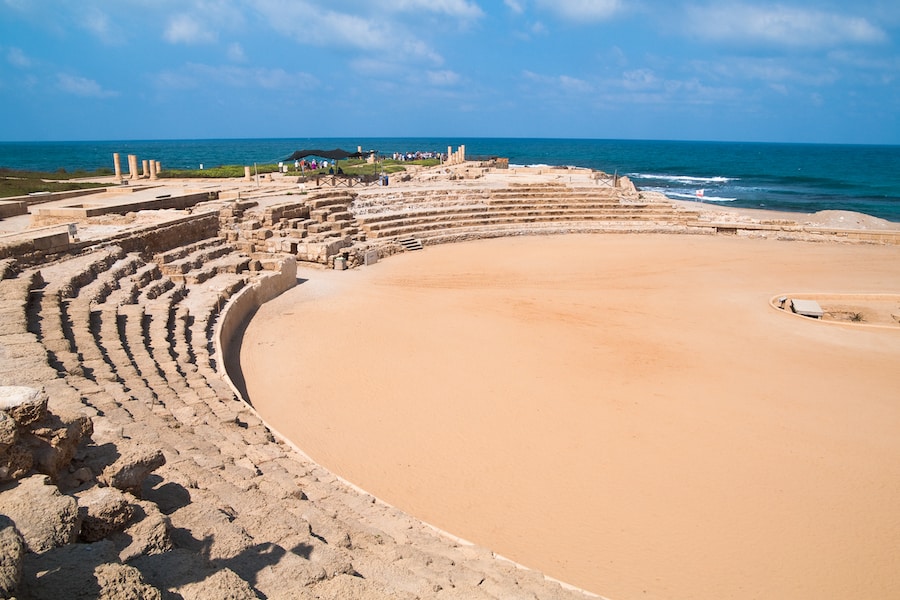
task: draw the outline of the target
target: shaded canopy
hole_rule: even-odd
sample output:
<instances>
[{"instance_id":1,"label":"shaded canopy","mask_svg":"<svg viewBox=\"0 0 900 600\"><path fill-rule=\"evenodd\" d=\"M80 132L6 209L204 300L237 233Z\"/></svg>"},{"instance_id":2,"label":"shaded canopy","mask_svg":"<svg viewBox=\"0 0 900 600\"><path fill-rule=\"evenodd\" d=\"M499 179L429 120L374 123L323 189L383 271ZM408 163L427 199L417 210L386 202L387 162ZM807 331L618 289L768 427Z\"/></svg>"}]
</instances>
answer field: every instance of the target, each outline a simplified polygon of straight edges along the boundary
<instances>
[{"instance_id":1,"label":"shaded canopy","mask_svg":"<svg viewBox=\"0 0 900 600\"><path fill-rule=\"evenodd\" d=\"M350 158L360 158L370 153L352 152L352 153L341 149L337 148L332 150L310 149L297 150L284 160L289 161L302 159L311 156L328 159L339 160Z\"/></svg>"}]
</instances>

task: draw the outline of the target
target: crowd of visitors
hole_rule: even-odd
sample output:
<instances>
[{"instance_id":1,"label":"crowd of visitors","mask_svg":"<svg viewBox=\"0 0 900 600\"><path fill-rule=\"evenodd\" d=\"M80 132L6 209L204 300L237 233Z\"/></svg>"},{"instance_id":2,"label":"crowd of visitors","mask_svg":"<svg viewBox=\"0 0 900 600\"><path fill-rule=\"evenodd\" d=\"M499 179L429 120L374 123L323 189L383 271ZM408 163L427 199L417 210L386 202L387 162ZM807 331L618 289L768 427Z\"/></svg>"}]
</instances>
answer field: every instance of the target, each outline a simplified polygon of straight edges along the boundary
<instances>
[{"instance_id":1,"label":"crowd of visitors","mask_svg":"<svg viewBox=\"0 0 900 600\"><path fill-rule=\"evenodd\" d=\"M392 157L394 160L403 161L425 160L432 159L439 159L443 161L446 157L444 154L438 152L424 151L418 151L414 152L408 152L404 153L400 152L395 152Z\"/></svg>"}]
</instances>

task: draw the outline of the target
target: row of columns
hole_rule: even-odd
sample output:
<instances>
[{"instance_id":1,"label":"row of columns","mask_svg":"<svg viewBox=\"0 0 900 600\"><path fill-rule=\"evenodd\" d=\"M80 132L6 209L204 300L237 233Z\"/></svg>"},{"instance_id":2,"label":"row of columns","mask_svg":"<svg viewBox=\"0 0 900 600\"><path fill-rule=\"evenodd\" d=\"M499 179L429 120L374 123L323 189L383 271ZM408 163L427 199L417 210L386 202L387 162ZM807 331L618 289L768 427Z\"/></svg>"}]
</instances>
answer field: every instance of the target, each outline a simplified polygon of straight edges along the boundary
<instances>
[{"instance_id":1,"label":"row of columns","mask_svg":"<svg viewBox=\"0 0 900 600\"><path fill-rule=\"evenodd\" d=\"M129 173L128 180L136 180L140 178L148 178L151 180L156 180L159 172L161 171L161 166L160 161L154 160L142 160L142 174L138 174L138 160L137 155L127 155ZM123 177L120 157L119 153L113 153L113 158L116 183L123 183Z\"/></svg>"},{"instance_id":2,"label":"row of columns","mask_svg":"<svg viewBox=\"0 0 900 600\"><path fill-rule=\"evenodd\" d=\"M448 146L447 153L447 159L446 164L452 165L465 163L466 159L465 154L465 145L460 145L455 153L450 146Z\"/></svg>"}]
</instances>

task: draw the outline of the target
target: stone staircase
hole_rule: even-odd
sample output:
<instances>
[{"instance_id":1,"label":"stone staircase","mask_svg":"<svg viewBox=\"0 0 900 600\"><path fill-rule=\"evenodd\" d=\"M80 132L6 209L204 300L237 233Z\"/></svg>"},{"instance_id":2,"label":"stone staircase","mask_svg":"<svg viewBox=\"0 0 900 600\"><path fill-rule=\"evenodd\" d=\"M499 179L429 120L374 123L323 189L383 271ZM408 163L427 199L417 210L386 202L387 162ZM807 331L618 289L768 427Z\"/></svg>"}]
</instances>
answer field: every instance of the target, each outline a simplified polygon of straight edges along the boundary
<instances>
[{"instance_id":1,"label":"stone staircase","mask_svg":"<svg viewBox=\"0 0 900 600\"><path fill-rule=\"evenodd\" d=\"M231 297L267 273L249 268L259 262L222 238L211 238L147 259L112 246L22 272L0 282L3 321L0 327L0 384L45 388L53 406L82 412L93 420L93 438L55 482L63 493L82 501L108 481L109 462L129 457L153 472L123 492L135 516L98 541L77 543L25 555L19 592L22 597L66 597L99 584L95 570L104 565L125 568L145 587L172 598L582 598L536 573L495 558L489 550L455 542L404 514L350 488L279 441L219 375L211 339L216 319ZM309 207L326 223L351 222L338 201ZM83 567L71 567L70 577L58 577L56 564L70 555Z\"/></svg>"},{"instance_id":2,"label":"stone staircase","mask_svg":"<svg viewBox=\"0 0 900 600\"><path fill-rule=\"evenodd\" d=\"M636 192L629 193L612 187L546 184L512 185L499 188L422 190L381 193L374 191L361 192L351 208L367 241L398 241L405 238L419 238L424 245L470 239L508 235L582 232L667 231L685 230L687 221L696 220L696 213L679 208L670 203L642 201Z\"/></svg>"}]
</instances>

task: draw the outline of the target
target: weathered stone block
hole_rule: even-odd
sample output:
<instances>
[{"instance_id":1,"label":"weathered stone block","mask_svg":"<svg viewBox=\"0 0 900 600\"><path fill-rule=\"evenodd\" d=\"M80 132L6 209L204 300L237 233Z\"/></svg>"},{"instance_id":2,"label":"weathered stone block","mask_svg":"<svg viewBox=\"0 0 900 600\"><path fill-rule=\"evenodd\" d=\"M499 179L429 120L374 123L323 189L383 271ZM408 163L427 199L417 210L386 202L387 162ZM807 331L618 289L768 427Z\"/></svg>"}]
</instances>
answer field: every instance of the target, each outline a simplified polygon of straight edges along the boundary
<instances>
[{"instance_id":1,"label":"weathered stone block","mask_svg":"<svg viewBox=\"0 0 900 600\"><path fill-rule=\"evenodd\" d=\"M165 457L159 449L139 448L126 449L119 458L112 464L105 468L98 479L107 485L139 495L142 483L147 476L165 463Z\"/></svg>"},{"instance_id":2,"label":"weathered stone block","mask_svg":"<svg viewBox=\"0 0 900 600\"><path fill-rule=\"evenodd\" d=\"M79 495L78 500L79 515L82 521L80 533L80 539L86 542L95 542L106 538L111 534L125 528L134 514L134 508L125 494L115 488L108 487L104 488L94 487Z\"/></svg>"},{"instance_id":3,"label":"weathered stone block","mask_svg":"<svg viewBox=\"0 0 900 600\"><path fill-rule=\"evenodd\" d=\"M0 412L0 453L4 453L10 447L15 443L18 438L18 428L16 422L10 417L6 413Z\"/></svg>"},{"instance_id":4,"label":"weathered stone block","mask_svg":"<svg viewBox=\"0 0 900 600\"><path fill-rule=\"evenodd\" d=\"M109 539L114 542L119 549L119 557L122 562L127 562L141 556L159 555L172 550L173 546L169 533L170 525L168 518L162 514L155 503L147 501L137 500L131 505L134 509L134 514L131 522L124 531L111 534Z\"/></svg>"},{"instance_id":5,"label":"weathered stone block","mask_svg":"<svg viewBox=\"0 0 900 600\"><path fill-rule=\"evenodd\" d=\"M46 414L48 397L42 390L34 388L21 386L1 386L0 391L0 409L10 416L19 427L26 427L37 421L43 419Z\"/></svg>"},{"instance_id":6,"label":"weathered stone block","mask_svg":"<svg viewBox=\"0 0 900 600\"><path fill-rule=\"evenodd\" d=\"M90 437L93 430L91 418L81 415L71 415L61 416L48 414L43 420L35 424L32 432L23 434L21 442L30 448L34 458L34 467L40 472L51 476L55 480L71 463L81 442Z\"/></svg>"},{"instance_id":7,"label":"weathered stone block","mask_svg":"<svg viewBox=\"0 0 900 600\"><path fill-rule=\"evenodd\" d=\"M61 494L46 475L35 475L19 481L16 486L0 494L0 512L10 517L22 535L29 551L39 553L73 542L77 535L80 524L78 516L77 504L74 498Z\"/></svg>"},{"instance_id":8,"label":"weathered stone block","mask_svg":"<svg viewBox=\"0 0 900 600\"><path fill-rule=\"evenodd\" d=\"M16 528L14 523L8 516L0 515L0 597L7 598L14 597L22 575L22 565L25 546L22 536Z\"/></svg>"}]
</instances>

